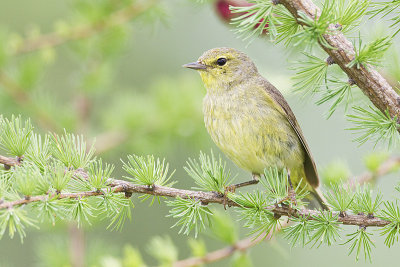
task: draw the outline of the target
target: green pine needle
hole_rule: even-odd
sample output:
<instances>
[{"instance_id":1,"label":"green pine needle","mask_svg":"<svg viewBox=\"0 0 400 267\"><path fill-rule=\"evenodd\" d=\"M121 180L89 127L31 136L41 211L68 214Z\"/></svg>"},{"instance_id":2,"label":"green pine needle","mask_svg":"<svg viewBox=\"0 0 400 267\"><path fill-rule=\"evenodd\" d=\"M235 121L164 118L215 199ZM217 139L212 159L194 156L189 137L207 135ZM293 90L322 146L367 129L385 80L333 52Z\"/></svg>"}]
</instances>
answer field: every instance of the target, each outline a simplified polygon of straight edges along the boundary
<instances>
[{"instance_id":1,"label":"green pine needle","mask_svg":"<svg viewBox=\"0 0 400 267\"><path fill-rule=\"evenodd\" d=\"M267 201L271 203L275 203L284 199L288 196L288 187L289 189L288 180L288 174L286 170L287 169L279 170L275 166L274 168L266 169L264 171L264 176L261 177L260 182L263 186L265 188L267 197ZM296 200L298 201L298 205L302 205L302 201L308 194L306 189L306 185L302 183L302 179L294 189L296 193ZM291 206L290 200L288 200L283 202Z\"/></svg>"},{"instance_id":2,"label":"green pine needle","mask_svg":"<svg viewBox=\"0 0 400 267\"><path fill-rule=\"evenodd\" d=\"M250 208L260 210L264 210L264 208L268 206L267 199L267 197L265 193L261 191L256 191L252 193L247 192L246 194L240 193L241 194L228 193L228 198L244 208Z\"/></svg>"},{"instance_id":3,"label":"green pine needle","mask_svg":"<svg viewBox=\"0 0 400 267\"><path fill-rule=\"evenodd\" d=\"M260 181L260 182L263 186L265 188L268 199L267 201L272 202L276 202L281 200L287 197L288 195L288 181L287 172L285 169L281 171L280 171L275 167L276 168L265 169L264 176L261 176Z\"/></svg>"},{"instance_id":4,"label":"green pine needle","mask_svg":"<svg viewBox=\"0 0 400 267\"><path fill-rule=\"evenodd\" d=\"M233 18L231 22L232 25L236 26L235 33L245 40L261 35L268 27L268 31L272 36L276 36L276 26L277 20L274 15L275 5L270 1L255 0L248 1L254 5L246 6L230 6L231 12L241 14L237 17Z\"/></svg>"},{"instance_id":5,"label":"green pine needle","mask_svg":"<svg viewBox=\"0 0 400 267\"><path fill-rule=\"evenodd\" d=\"M13 184L14 183L16 190L25 196L30 196L35 195L37 186L39 185L39 181L43 180L42 174L40 172L39 168L35 165L27 163L26 163L21 166L16 167L12 178L14 180Z\"/></svg>"},{"instance_id":6,"label":"green pine needle","mask_svg":"<svg viewBox=\"0 0 400 267\"><path fill-rule=\"evenodd\" d=\"M74 135L66 132L64 132L64 135L60 136L53 134L51 137L52 149L51 151L54 157L58 159L67 167L73 167L74 169L83 168L87 167L89 163L93 160L95 150L93 145L89 148L84 140L83 136Z\"/></svg>"},{"instance_id":7,"label":"green pine needle","mask_svg":"<svg viewBox=\"0 0 400 267\"><path fill-rule=\"evenodd\" d=\"M355 27L359 26L361 18L365 15L368 8L370 4L370 0L352 0L348 1L347 7L345 4L345 0L338 0L340 1L335 1L337 5L337 12L336 10L337 21L342 27L341 32L348 32L355 28Z\"/></svg>"},{"instance_id":8,"label":"green pine needle","mask_svg":"<svg viewBox=\"0 0 400 267\"><path fill-rule=\"evenodd\" d=\"M240 205L241 207L237 209L240 215L240 220L244 221L244 227L253 229L248 235L257 234L253 237L256 238L263 234L263 233L277 230L280 225L280 220L274 217L273 213L265 208L270 205L267 202L267 197L265 193L261 191L256 191L252 193L240 194L235 194L229 193L228 196L231 200Z\"/></svg>"},{"instance_id":9,"label":"green pine needle","mask_svg":"<svg viewBox=\"0 0 400 267\"><path fill-rule=\"evenodd\" d=\"M354 45L355 49L355 54L353 60L346 65L350 68L355 67L359 69L360 67L364 67L368 69L368 65L375 66L379 66L384 57L385 52L388 50L392 43L392 37L387 36L385 37L379 38L370 43L366 45L362 45L362 41L359 37L359 43L358 47Z\"/></svg>"},{"instance_id":10,"label":"green pine needle","mask_svg":"<svg viewBox=\"0 0 400 267\"><path fill-rule=\"evenodd\" d=\"M53 199L48 199L38 202L34 203L33 206L37 211L38 209L38 218L40 218L40 222L48 221L49 222L54 226L56 222L56 219L60 220L64 220L66 215L66 211L65 206L67 202L67 200L63 199L51 198Z\"/></svg>"},{"instance_id":11,"label":"green pine needle","mask_svg":"<svg viewBox=\"0 0 400 267\"><path fill-rule=\"evenodd\" d=\"M307 53L303 53L306 57L304 60L298 61L292 69L296 71L296 73L292 79L296 82L293 87L295 92L299 92L304 96L308 95L312 95L319 91L323 83L327 78L328 65L327 61L315 56Z\"/></svg>"},{"instance_id":12,"label":"green pine needle","mask_svg":"<svg viewBox=\"0 0 400 267\"><path fill-rule=\"evenodd\" d=\"M31 226L37 228L39 228L35 225L36 221L30 217L25 209L20 207L21 208L17 208L7 209L0 210L0 239L8 228L8 233L10 238L14 237L15 233L18 233L22 242L24 237L26 237L26 233L25 230L26 226Z\"/></svg>"},{"instance_id":13,"label":"green pine needle","mask_svg":"<svg viewBox=\"0 0 400 267\"><path fill-rule=\"evenodd\" d=\"M340 232L341 228L339 227L340 223L336 220L338 220L338 215L333 215L331 211L323 211L317 215L312 218L315 219L309 222L310 226L309 226L312 230L312 232L309 243L313 243L312 246L313 248L316 244L318 248L323 244L330 246L340 238L339 230Z\"/></svg>"},{"instance_id":14,"label":"green pine needle","mask_svg":"<svg viewBox=\"0 0 400 267\"><path fill-rule=\"evenodd\" d=\"M291 44L293 40L292 36L293 36L299 31L301 27L293 16L284 6L280 5L279 5L275 8L274 13L277 21L276 30L276 35L275 42L278 43L284 41L284 45L287 47Z\"/></svg>"},{"instance_id":15,"label":"green pine needle","mask_svg":"<svg viewBox=\"0 0 400 267\"><path fill-rule=\"evenodd\" d=\"M340 103L341 104L344 100L345 104L345 112L347 109L348 105L352 100L352 91L351 89L356 86L355 85L350 83L346 81L347 82L339 81L341 80L334 78L336 79L328 79L331 84L323 93L321 98L315 104L320 105L326 102L334 100L333 101L333 103L332 103L328 113L328 118L330 118L336 110Z\"/></svg>"},{"instance_id":16,"label":"green pine needle","mask_svg":"<svg viewBox=\"0 0 400 267\"><path fill-rule=\"evenodd\" d=\"M395 202L384 202L385 207L382 211L381 215L378 217L384 220L390 221L391 223L387 225L380 230L382 236L386 236L385 240L384 242L386 246L390 247L396 242L398 242L398 238L400 233L400 210L397 199Z\"/></svg>"},{"instance_id":17,"label":"green pine needle","mask_svg":"<svg viewBox=\"0 0 400 267\"><path fill-rule=\"evenodd\" d=\"M213 152L211 150L211 156L209 156L204 153L200 152L199 161L193 159L189 159L187 163L187 167L184 167L185 171L192 177L199 188L194 188L199 190L213 191L221 193L225 193L225 187L229 185L232 180L230 171L226 167L226 162L223 162L220 156L217 158L215 157Z\"/></svg>"},{"instance_id":18,"label":"green pine needle","mask_svg":"<svg viewBox=\"0 0 400 267\"><path fill-rule=\"evenodd\" d=\"M193 199L183 199L179 197L174 200L166 202L168 206L173 207L169 212L170 213L168 216L180 219L171 227L181 226L179 233L183 232L184 234L188 235L194 229L195 238L201 230L206 228L206 224L210 225L210 218L213 214L208 208L207 206L202 205L201 201Z\"/></svg>"},{"instance_id":19,"label":"green pine needle","mask_svg":"<svg viewBox=\"0 0 400 267\"><path fill-rule=\"evenodd\" d=\"M109 179L114 169L114 166L106 163L103 169L103 163L101 159L100 160L94 161L90 164L87 171L88 173L88 182L89 182L91 186L95 188L95 190L99 190L107 185L107 179Z\"/></svg>"},{"instance_id":20,"label":"green pine needle","mask_svg":"<svg viewBox=\"0 0 400 267\"><path fill-rule=\"evenodd\" d=\"M154 185L165 186L170 186L174 183L169 183L170 180L175 171L168 175L169 168L169 164L165 162L165 158L161 161L159 158L155 159L153 155L142 156L134 155L128 155L128 161L126 164L123 160L123 169L132 176L126 176L124 177L132 181L137 184L150 186Z\"/></svg>"},{"instance_id":21,"label":"green pine needle","mask_svg":"<svg viewBox=\"0 0 400 267\"><path fill-rule=\"evenodd\" d=\"M348 254L349 255L353 253L355 250L356 254L356 261L358 261L362 249L364 253L365 260L369 259L370 262L372 262L371 254L371 250L372 246L376 247L375 246L371 239L371 233L366 232L366 229L362 228L359 228L356 232L347 235L349 238L344 244L350 243L350 250Z\"/></svg>"},{"instance_id":22,"label":"green pine needle","mask_svg":"<svg viewBox=\"0 0 400 267\"><path fill-rule=\"evenodd\" d=\"M108 218L110 218L110 222L107 228L112 230L121 231L124 224L127 219L131 221L132 215L132 208L134 208L133 202L132 202L131 198L126 198L124 194L109 193L99 198L102 198L98 206L98 209L102 209L106 213Z\"/></svg>"},{"instance_id":23,"label":"green pine needle","mask_svg":"<svg viewBox=\"0 0 400 267\"><path fill-rule=\"evenodd\" d=\"M352 130L361 134L361 136L353 139L361 144L363 144L369 140L375 141L375 146L379 141L383 141L387 142L388 148L393 147L398 145L400 138L398 131L400 127L397 116L392 118L387 110L384 114L374 107L369 106L370 111L360 107L352 107L355 114L347 115L349 121L354 123L355 127L350 128L347 130Z\"/></svg>"},{"instance_id":24,"label":"green pine needle","mask_svg":"<svg viewBox=\"0 0 400 267\"><path fill-rule=\"evenodd\" d=\"M324 195L327 201L329 206L335 211L338 211L342 213L346 212L350 207L354 199L354 194L351 188L348 184L346 184L331 183L330 188Z\"/></svg>"},{"instance_id":25,"label":"green pine needle","mask_svg":"<svg viewBox=\"0 0 400 267\"><path fill-rule=\"evenodd\" d=\"M351 204L351 209L354 213L358 214L359 213L364 213L370 215L368 216L372 216L378 212L379 212L383 197L381 193L379 192L376 193L375 197L373 197L373 189L372 191L370 184L362 186L358 186L356 193L353 200Z\"/></svg>"},{"instance_id":26,"label":"green pine needle","mask_svg":"<svg viewBox=\"0 0 400 267\"><path fill-rule=\"evenodd\" d=\"M74 220L76 220L78 227L82 226L84 222L87 222L91 226L90 217L96 217L93 213L94 209L89 203L87 198L79 198L77 199L71 199L71 202L69 203L69 207L71 215Z\"/></svg>"},{"instance_id":27,"label":"green pine needle","mask_svg":"<svg viewBox=\"0 0 400 267\"><path fill-rule=\"evenodd\" d=\"M298 244L301 244L302 248L303 247L309 242L311 230L308 217L302 216L299 218L291 218L291 219L295 224L292 225L283 229L283 232L285 236L292 248Z\"/></svg>"},{"instance_id":28,"label":"green pine needle","mask_svg":"<svg viewBox=\"0 0 400 267\"><path fill-rule=\"evenodd\" d=\"M29 146L31 142L31 136L33 128L29 119L23 123L21 116L15 117L13 114L10 121L6 118L0 118L0 148L2 148L12 155L22 157L25 153Z\"/></svg>"},{"instance_id":29,"label":"green pine needle","mask_svg":"<svg viewBox=\"0 0 400 267\"><path fill-rule=\"evenodd\" d=\"M303 29L292 37L297 39L296 45L303 44L307 44L311 46L317 43L319 43L323 46L330 49L335 49L334 47L330 46L323 36L325 34L331 34L334 32L329 29L329 25L335 21L335 16L334 7L335 9L334 1L328 0L324 0L323 7L320 16L315 16L314 20L302 11L298 12L299 17L298 21L304 24Z\"/></svg>"},{"instance_id":30,"label":"green pine needle","mask_svg":"<svg viewBox=\"0 0 400 267\"><path fill-rule=\"evenodd\" d=\"M172 186L175 182L170 182L171 179L175 171L168 175L169 168L169 164L165 162L165 158L161 161L159 158L155 159L153 155L142 156L134 155L128 155L128 162L126 163L121 160L123 164L122 168L132 176L123 176L137 184L142 185L146 185L150 187L154 185L165 186ZM145 194L140 197L144 202L151 197L150 206L154 204L154 203L157 198L158 203L161 203L159 196L153 196L149 194Z\"/></svg>"},{"instance_id":31,"label":"green pine needle","mask_svg":"<svg viewBox=\"0 0 400 267\"><path fill-rule=\"evenodd\" d=\"M370 13L373 17L379 15L381 15L382 18L392 14L394 13L394 15L390 20L394 22L389 26L392 27L398 27L400 23L400 14L399 10L400 6L400 1L398 0L393 0L391 1L376 2L372 4L374 8ZM393 34L393 36L397 34L400 30L400 28L395 30L397 31Z\"/></svg>"},{"instance_id":32,"label":"green pine needle","mask_svg":"<svg viewBox=\"0 0 400 267\"><path fill-rule=\"evenodd\" d=\"M64 166L61 162L55 161L51 163L46 171L45 175L46 175L48 180L54 189L58 192L60 192L65 189L71 180L73 173L72 171L68 170L66 170Z\"/></svg>"},{"instance_id":33,"label":"green pine needle","mask_svg":"<svg viewBox=\"0 0 400 267\"><path fill-rule=\"evenodd\" d=\"M43 173L45 169L51 156L50 150L51 148L50 143L50 139L48 135L45 135L44 139L42 139L41 135L33 133L31 136L31 140L30 145L27 149L26 153L24 156L24 161L29 161L33 163L40 168L40 169Z\"/></svg>"}]
</instances>

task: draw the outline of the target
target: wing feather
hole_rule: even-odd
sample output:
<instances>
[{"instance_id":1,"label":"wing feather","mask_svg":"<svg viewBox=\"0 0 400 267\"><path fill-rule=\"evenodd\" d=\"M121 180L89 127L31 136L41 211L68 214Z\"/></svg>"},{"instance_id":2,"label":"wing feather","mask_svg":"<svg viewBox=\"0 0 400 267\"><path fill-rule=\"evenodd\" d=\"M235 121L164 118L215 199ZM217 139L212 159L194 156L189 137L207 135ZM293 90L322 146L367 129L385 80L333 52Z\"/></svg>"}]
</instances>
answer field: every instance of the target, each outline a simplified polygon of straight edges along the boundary
<instances>
[{"instance_id":1,"label":"wing feather","mask_svg":"<svg viewBox=\"0 0 400 267\"><path fill-rule=\"evenodd\" d=\"M314 161L309 147L306 141L302 131L300 127L294 114L286 101L283 96L278 89L277 89L271 84L263 78L264 87L269 95L277 102L284 112L290 124L296 133L301 142L306 153L304 164L304 169L307 181L312 187L316 188L319 184L319 180L317 171L316 166Z\"/></svg>"}]
</instances>

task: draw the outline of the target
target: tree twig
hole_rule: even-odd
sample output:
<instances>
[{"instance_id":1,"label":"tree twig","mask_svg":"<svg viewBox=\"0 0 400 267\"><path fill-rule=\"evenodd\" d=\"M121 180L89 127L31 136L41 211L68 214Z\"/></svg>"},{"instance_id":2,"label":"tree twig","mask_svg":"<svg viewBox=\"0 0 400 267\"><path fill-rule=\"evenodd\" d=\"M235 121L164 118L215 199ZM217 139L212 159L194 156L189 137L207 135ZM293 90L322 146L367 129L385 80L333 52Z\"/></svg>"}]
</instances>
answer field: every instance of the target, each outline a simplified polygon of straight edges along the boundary
<instances>
[{"instance_id":1,"label":"tree twig","mask_svg":"<svg viewBox=\"0 0 400 267\"><path fill-rule=\"evenodd\" d=\"M359 68L355 66L348 68L348 64L354 59L355 51L351 42L332 24L328 26L330 31L331 29L332 34L324 34L323 36L330 47L320 44L321 48L325 50L333 60L349 77L355 81L357 85L362 91L379 110L384 113L387 109L392 118L397 117L400 122L400 97L396 92L389 84L382 75L375 70L372 66L368 66L368 70L364 65ZM319 8L310 0L280 0L280 3L284 5L291 13L300 25L304 25L299 18L299 12L303 12L308 16L313 19L318 16ZM400 133L400 128L398 130Z\"/></svg>"},{"instance_id":2,"label":"tree twig","mask_svg":"<svg viewBox=\"0 0 400 267\"><path fill-rule=\"evenodd\" d=\"M189 190L156 185L151 186L134 184L128 181L113 179L109 179L107 187L97 191L92 191L73 193L64 193L27 197L14 201L4 202L0 204L0 209L12 208L18 206L34 202L43 201L49 198L55 198L59 199L68 198L80 198L103 195L107 192L124 193L128 198L133 194L143 194L175 198L179 197L185 199L195 199L206 205L212 203L239 207L240 205L221 194L216 192L209 192ZM372 226L382 227L391 223L390 222L372 216L361 214L341 216L338 212L333 212L333 216L338 216L338 221L346 225L354 225L367 227ZM306 209L297 210L287 206L272 205L264 208L279 216L298 217L304 217L311 221L320 213L319 211ZM18 161L11 158L0 156L0 163L4 164L8 163L10 166L17 165ZM76 172L85 176L84 170L76 170ZM385 161L381 166L386 166Z\"/></svg>"},{"instance_id":3,"label":"tree twig","mask_svg":"<svg viewBox=\"0 0 400 267\"><path fill-rule=\"evenodd\" d=\"M172 265L175 267L182 267L199 266L199 265L218 261L229 257L236 252L240 251L243 252L258 244L260 242L264 240L271 240L274 231L270 232L261 234L258 238L251 237L240 240L229 246L208 253L204 256L200 257L193 257L177 261ZM280 225L280 229L285 227L288 223L285 221Z\"/></svg>"},{"instance_id":4,"label":"tree twig","mask_svg":"<svg viewBox=\"0 0 400 267\"><path fill-rule=\"evenodd\" d=\"M375 172L366 172L354 178L353 181L354 184L364 184L368 182L374 181L377 178L385 175L393 171L396 167L400 167L400 157L390 157L382 163L380 165Z\"/></svg>"},{"instance_id":5,"label":"tree twig","mask_svg":"<svg viewBox=\"0 0 400 267\"><path fill-rule=\"evenodd\" d=\"M234 253L238 251L244 251L256 245L264 238L269 239L271 235L266 238L264 234L255 239L251 237L241 240L230 246L207 253L204 257L193 257L178 261L173 264L174 267L179 267L200 266L198 265L214 262L230 257Z\"/></svg>"},{"instance_id":6,"label":"tree twig","mask_svg":"<svg viewBox=\"0 0 400 267\"><path fill-rule=\"evenodd\" d=\"M0 203L0 210L8 208L10 209L14 207L35 202L43 201L50 198L62 199L65 198L82 198L94 196L103 195L108 191L112 191L116 193L121 192L128 196L132 194L143 194L176 198L179 197L185 199L195 199L206 205L212 203L233 206L241 206L231 200L227 200L225 196L215 192L209 192L180 189L156 185L151 186L134 184L123 180L111 180L108 188L104 188L103 191L92 191L73 193L65 193L27 197L23 199L7 202ZM353 215L347 215L343 217L339 216L339 213L332 212L334 216L338 215L338 222L348 225L354 225L367 227L370 226L377 226L381 227L389 224L391 222L377 218L361 214ZM301 210L296 210L287 206L272 205L264 208L279 216L298 217L304 217L311 221L321 212L314 210L303 209Z\"/></svg>"},{"instance_id":7,"label":"tree twig","mask_svg":"<svg viewBox=\"0 0 400 267\"><path fill-rule=\"evenodd\" d=\"M17 159L17 158L6 157L1 155L0 156L0 164L3 164L4 165L6 169L8 169L13 166L19 165L20 164L18 160Z\"/></svg>"}]
</instances>

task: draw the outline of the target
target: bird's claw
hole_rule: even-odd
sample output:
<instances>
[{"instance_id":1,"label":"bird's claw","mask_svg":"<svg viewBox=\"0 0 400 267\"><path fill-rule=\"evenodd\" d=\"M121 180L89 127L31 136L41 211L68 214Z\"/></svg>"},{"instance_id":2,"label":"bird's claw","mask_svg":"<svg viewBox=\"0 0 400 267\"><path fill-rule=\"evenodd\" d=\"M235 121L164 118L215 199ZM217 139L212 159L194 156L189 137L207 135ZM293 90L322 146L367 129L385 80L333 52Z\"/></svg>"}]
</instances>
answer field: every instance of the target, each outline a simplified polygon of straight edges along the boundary
<instances>
[{"instance_id":1,"label":"bird's claw","mask_svg":"<svg viewBox=\"0 0 400 267\"><path fill-rule=\"evenodd\" d=\"M280 205L285 205L284 201L289 201L289 208L292 208L293 206L297 206L297 204L296 193L294 189L290 188L289 188L288 192L288 196L287 196L276 203L276 205L282 204Z\"/></svg>"},{"instance_id":2,"label":"bird's claw","mask_svg":"<svg viewBox=\"0 0 400 267\"><path fill-rule=\"evenodd\" d=\"M229 208L230 207L229 200L227 196L228 193L235 193L236 189L236 186L234 185L228 185L230 186L226 186L224 191L223 200L223 205L225 210L226 210L226 206L227 204Z\"/></svg>"}]
</instances>

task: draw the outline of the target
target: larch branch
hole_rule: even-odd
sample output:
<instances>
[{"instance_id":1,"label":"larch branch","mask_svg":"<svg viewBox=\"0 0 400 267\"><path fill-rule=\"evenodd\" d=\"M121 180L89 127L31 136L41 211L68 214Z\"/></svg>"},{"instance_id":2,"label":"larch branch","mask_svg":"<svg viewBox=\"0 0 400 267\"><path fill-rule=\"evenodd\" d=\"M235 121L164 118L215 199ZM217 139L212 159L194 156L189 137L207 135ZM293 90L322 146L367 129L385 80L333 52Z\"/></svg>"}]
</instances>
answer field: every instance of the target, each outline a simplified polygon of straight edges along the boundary
<instances>
[{"instance_id":1,"label":"larch branch","mask_svg":"<svg viewBox=\"0 0 400 267\"><path fill-rule=\"evenodd\" d=\"M205 205L212 203L239 207L240 205L229 199L221 193L189 190L156 185L149 186L135 184L127 181L114 179L109 179L107 187L97 191L92 191L73 193L63 193L26 197L22 199L0 203L0 209L11 208L34 202L43 201L49 198L55 198L59 199L68 198L84 198L94 196L103 195L108 192L112 191L116 193L124 193L128 198L133 194L142 194L175 198L179 197L185 199L194 199L199 201ZM383 220L373 216L361 214L347 214L344 216L337 212L332 212L334 216L338 216L338 222L347 225L353 225L367 227L369 226L382 227L391 223L390 221ZM298 218L303 217L313 221L320 211L305 209L296 210L288 206L280 205L272 205L264 208L279 216L285 216ZM0 156L0 163L10 166L19 165L18 161L8 157ZM75 171L85 177L88 175L83 170L79 169ZM384 162L378 170L389 164L393 159L391 157L390 160ZM382 175L387 172L381 172Z\"/></svg>"},{"instance_id":2,"label":"larch branch","mask_svg":"<svg viewBox=\"0 0 400 267\"><path fill-rule=\"evenodd\" d=\"M330 47L325 46L320 43L320 45L333 60L351 79L355 81L357 85L362 91L379 110L384 113L387 109L392 118L396 117L400 123L400 97L380 73L376 69L371 66L366 67L362 65L359 69L355 66L348 68L348 64L354 59L355 51L352 43L332 24L331 24L328 31L333 33L322 35ZM318 15L319 9L311 0L280 0L279 2L287 8L296 19L299 24L303 24L299 19L299 11L314 19Z\"/></svg>"},{"instance_id":3,"label":"larch branch","mask_svg":"<svg viewBox=\"0 0 400 267\"><path fill-rule=\"evenodd\" d=\"M272 238L273 230L269 233L264 233L257 238L251 237L240 240L236 242L232 245L207 253L204 257L193 257L178 261L173 264L174 267L182 267L199 266L199 265L218 261L229 257L236 252L240 251L243 252L247 250L256 245L263 240L268 240ZM285 227L287 224L286 222L282 222L281 228Z\"/></svg>"}]
</instances>

